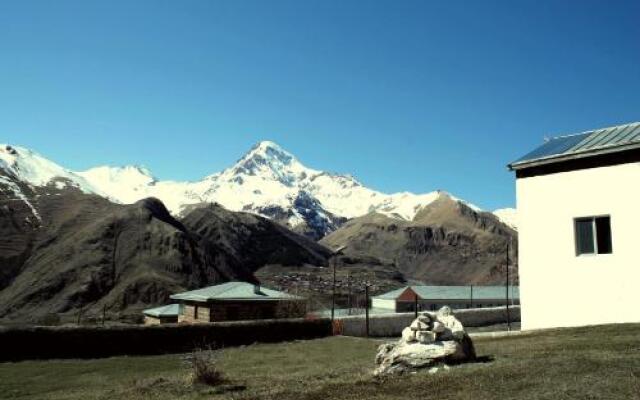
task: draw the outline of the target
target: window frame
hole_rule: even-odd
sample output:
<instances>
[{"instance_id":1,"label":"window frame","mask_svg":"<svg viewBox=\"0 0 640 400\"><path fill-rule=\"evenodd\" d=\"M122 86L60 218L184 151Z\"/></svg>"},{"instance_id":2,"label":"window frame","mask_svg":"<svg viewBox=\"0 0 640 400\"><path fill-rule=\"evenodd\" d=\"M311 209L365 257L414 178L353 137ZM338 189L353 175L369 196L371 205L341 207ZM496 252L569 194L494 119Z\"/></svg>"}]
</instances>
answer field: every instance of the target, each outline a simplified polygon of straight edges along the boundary
<instances>
[{"instance_id":1,"label":"window frame","mask_svg":"<svg viewBox=\"0 0 640 400\"><path fill-rule=\"evenodd\" d=\"M577 217L573 218L574 234L574 244L576 257L589 256L599 256L613 254L613 235L611 227L611 214L601 214L599 215L595 215L583 217ZM589 253L581 253L579 243L578 222L590 221L592 229L593 252ZM606 253L600 253L598 245L598 232L596 220L600 218L609 218L609 242L610 252Z\"/></svg>"}]
</instances>

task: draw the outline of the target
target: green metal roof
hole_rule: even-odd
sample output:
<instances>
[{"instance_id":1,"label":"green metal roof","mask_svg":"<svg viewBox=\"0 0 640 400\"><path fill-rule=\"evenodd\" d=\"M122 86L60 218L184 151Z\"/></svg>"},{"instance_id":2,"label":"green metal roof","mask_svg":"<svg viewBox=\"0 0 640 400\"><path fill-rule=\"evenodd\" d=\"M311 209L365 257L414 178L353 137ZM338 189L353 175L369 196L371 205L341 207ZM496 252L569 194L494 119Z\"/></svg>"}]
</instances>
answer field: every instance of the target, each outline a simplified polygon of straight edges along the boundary
<instances>
[{"instance_id":1,"label":"green metal roof","mask_svg":"<svg viewBox=\"0 0 640 400\"><path fill-rule=\"evenodd\" d=\"M223 301L232 300L271 301L276 300L290 300L301 299L301 297L296 296L283 292L244 282L228 282L222 284L177 294L171 295L170 298L174 300L206 301L213 300Z\"/></svg>"},{"instance_id":2,"label":"green metal roof","mask_svg":"<svg viewBox=\"0 0 640 400\"><path fill-rule=\"evenodd\" d=\"M144 310L142 314L154 317L177 317L179 312L179 304L172 304L149 309Z\"/></svg>"},{"instance_id":3,"label":"green metal roof","mask_svg":"<svg viewBox=\"0 0 640 400\"><path fill-rule=\"evenodd\" d=\"M621 151L629 149L640 148L640 122L633 123L594 130L577 134L557 137L548 140L542 145L509 165L509 168L516 170L535 165L546 164L567 159L578 158Z\"/></svg>"},{"instance_id":4,"label":"green metal roof","mask_svg":"<svg viewBox=\"0 0 640 400\"><path fill-rule=\"evenodd\" d=\"M466 300L470 299L473 291L473 299L480 300L501 299L505 298L506 286L412 286L407 286L402 288L391 291L372 298L377 299L382 299L395 300L409 287L423 300ZM519 286L509 286L509 298L515 299L519 299Z\"/></svg>"}]
</instances>

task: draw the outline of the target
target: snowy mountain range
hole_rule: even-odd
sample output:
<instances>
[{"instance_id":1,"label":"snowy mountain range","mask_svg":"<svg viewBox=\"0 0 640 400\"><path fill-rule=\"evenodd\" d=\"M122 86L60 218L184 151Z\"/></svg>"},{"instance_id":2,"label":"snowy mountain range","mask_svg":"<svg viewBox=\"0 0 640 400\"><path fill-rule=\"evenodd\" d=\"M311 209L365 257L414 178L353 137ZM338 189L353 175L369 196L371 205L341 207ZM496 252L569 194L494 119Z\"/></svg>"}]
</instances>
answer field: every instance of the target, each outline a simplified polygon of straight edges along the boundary
<instances>
[{"instance_id":1,"label":"snowy mountain range","mask_svg":"<svg viewBox=\"0 0 640 400\"><path fill-rule=\"evenodd\" d=\"M478 212L478 207L440 191L418 194L406 192L387 194L365 187L351 175L334 174L306 167L294 156L273 142L264 141L257 144L231 167L193 182L158 181L148 169L135 166L116 167L102 166L83 171L71 171L43 157L30 149L16 146L0 145L0 170L5 171L0 176L0 182L20 200L29 201L17 182L33 187L47 187L52 184L57 189L74 187L86 193L97 194L117 203L129 204L148 197L155 197L161 200L173 214L178 216L203 203L217 202L231 211L247 211L276 220L317 239L333 231L347 219L375 212L403 220L411 220L424 207L444 195L463 202ZM515 228L515 209L501 209L494 213L507 224Z\"/></svg>"}]
</instances>

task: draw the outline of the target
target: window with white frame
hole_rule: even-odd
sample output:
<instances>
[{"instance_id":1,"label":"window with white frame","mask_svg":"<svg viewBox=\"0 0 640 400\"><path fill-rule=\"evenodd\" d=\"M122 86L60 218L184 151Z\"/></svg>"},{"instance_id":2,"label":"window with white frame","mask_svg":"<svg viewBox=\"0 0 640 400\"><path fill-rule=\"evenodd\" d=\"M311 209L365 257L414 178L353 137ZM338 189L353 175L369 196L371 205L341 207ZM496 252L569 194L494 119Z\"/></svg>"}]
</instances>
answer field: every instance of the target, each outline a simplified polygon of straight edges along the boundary
<instances>
[{"instance_id":1,"label":"window with white frame","mask_svg":"<svg viewBox=\"0 0 640 400\"><path fill-rule=\"evenodd\" d=\"M576 218L574 221L575 233L576 255L595 254L612 254L612 246L610 216L595 216L589 217Z\"/></svg>"}]
</instances>

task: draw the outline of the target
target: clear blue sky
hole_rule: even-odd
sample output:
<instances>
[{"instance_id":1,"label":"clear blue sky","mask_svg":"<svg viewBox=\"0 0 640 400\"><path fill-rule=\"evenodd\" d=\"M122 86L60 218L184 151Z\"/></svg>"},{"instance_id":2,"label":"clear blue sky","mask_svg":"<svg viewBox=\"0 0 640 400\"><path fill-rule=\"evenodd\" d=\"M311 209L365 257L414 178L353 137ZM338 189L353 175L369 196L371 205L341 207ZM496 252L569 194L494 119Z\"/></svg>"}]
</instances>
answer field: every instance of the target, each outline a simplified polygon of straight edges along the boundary
<instances>
[{"instance_id":1,"label":"clear blue sky","mask_svg":"<svg viewBox=\"0 0 640 400\"><path fill-rule=\"evenodd\" d=\"M419 193L442 188L488 209L514 205L514 179L504 165L541 143L543 137L640 120L640 2L606 1L437 1L146 1L5 1L0 2L0 141L27 146L73 170L103 164L140 164L149 167L159 179L195 180L228 166L260 139L274 140L311 167L353 174L366 185L388 192L407 190Z\"/></svg>"}]
</instances>

